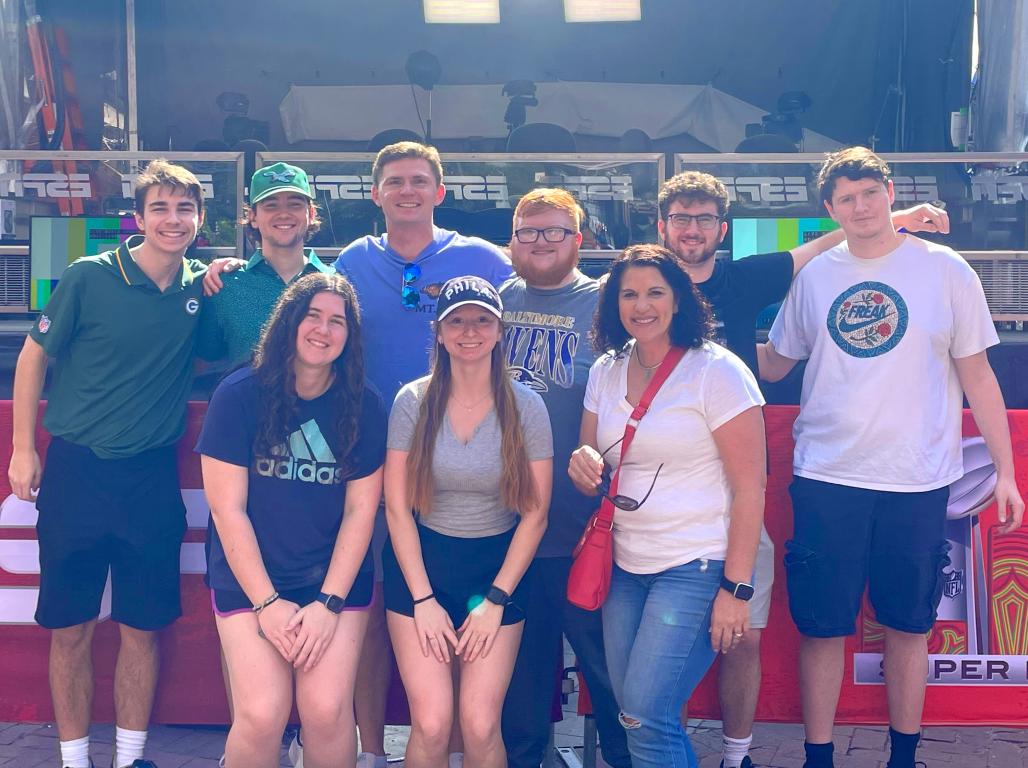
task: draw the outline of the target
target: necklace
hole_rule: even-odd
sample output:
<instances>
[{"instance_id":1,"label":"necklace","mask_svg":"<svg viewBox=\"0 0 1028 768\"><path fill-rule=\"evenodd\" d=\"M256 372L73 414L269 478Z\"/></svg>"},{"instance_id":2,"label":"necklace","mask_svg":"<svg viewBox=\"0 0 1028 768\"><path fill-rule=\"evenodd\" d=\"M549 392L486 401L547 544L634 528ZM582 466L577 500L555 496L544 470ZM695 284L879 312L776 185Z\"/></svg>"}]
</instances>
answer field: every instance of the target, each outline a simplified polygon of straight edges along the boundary
<instances>
[{"instance_id":1,"label":"necklace","mask_svg":"<svg viewBox=\"0 0 1028 768\"><path fill-rule=\"evenodd\" d=\"M452 401L459 405L465 410L469 412L492 396L492 392L487 392L486 394L471 404L469 405L462 402L453 394L451 392L450 398Z\"/></svg>"},{"instance_id":2,"label":"necklace","mask_svg":"<svg viewBox=\"0 0 1028 768\"><path fill-rule=\"evenodd\" d=\"M661 364L662 360L657 363L657 364L650 366L645 365L642 360L638 345L637 344L634 348L635 357L639 365L643 371L645 381L649 381L652 377L654 372Z\"/></svg>"}]
</instances>

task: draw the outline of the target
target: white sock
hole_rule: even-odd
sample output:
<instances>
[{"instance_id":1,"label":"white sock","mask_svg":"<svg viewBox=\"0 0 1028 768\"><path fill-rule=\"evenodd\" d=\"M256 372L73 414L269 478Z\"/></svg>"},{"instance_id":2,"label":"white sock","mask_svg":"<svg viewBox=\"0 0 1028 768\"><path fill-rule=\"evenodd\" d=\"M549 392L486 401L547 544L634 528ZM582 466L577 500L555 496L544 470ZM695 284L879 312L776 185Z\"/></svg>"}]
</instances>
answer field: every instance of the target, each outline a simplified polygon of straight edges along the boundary
<instances>
[{"instance_id":1,"label":"white sock","mask_svg":"<svg viewBox=\"0 0 1028 768\"><path fill-rule=\"evenodd\" d=\"M734 739L723 735L723 759L725 768L740 768L744 758L748 756L749 749L752 743L753 738L752 733L744 739Z\"/></svg>"},{"instance_id":2,"label":"white sock","mask_svg":"<svg viewBox=\"0 0 1028 768\"><path fill-rule=\"evenodd\" d=\"M448 763L448 768L463 768L463 762L464 752L453 752L455 753L450 753Z\"/></svg>"},{"instance_id":3,"label":"white sock","mask_svg":"<svg viewBox=\"0 0 1028 768\"><path fill-rule=\"evenodd\" d=\"M68 768L90 768L89 755L89 737L88 735L79 739L59 742L62 764Z\"/></svg>"},{"instance_id":4,"label":"white sock","mask_svg":"<svg viewBox=\"0 0 1028 768\"><path fill-rule=\"evenodd\" d=\"M116 727L116 735L115 752L112 761L113 768L122 768L126 766L131 766L135 759L142 759L147 737L148 731L136 731Z\"/></svg>"}]
</instances>

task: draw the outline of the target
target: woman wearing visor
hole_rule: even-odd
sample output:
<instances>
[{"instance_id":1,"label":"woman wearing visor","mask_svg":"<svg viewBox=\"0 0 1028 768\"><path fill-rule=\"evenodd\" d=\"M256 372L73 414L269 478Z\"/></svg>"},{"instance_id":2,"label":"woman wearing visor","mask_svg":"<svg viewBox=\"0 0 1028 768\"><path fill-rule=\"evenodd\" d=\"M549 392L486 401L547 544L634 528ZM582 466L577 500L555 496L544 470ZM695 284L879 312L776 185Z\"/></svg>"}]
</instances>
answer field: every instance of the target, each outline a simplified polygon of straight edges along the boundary
<instances>
[{"instance_id":1,"label":"woman wearing visor","mask_svg":"<svg viewBox=\"0 0 1028 768\"><path fill-rule=\"evenodd\" d=\"M582 493L607 496L614 503L614 565L609 594L602 608L607 663L635 768L698 765L679 717L680 710L719 652L727 652L746 632L755 556L762 522L766 473L762 397L752 374L733 353L706 339L711 325L709 309L671 252L655 244L630 246L615 262L600 298L592 336L600 357L590 371L581 430L581 446L572 456L568 474ZM644 396L652 401L629 440L626 433L631 414ZM655 389L649 385L667 370L667 378Z\"/></svg>"}]
</instances>

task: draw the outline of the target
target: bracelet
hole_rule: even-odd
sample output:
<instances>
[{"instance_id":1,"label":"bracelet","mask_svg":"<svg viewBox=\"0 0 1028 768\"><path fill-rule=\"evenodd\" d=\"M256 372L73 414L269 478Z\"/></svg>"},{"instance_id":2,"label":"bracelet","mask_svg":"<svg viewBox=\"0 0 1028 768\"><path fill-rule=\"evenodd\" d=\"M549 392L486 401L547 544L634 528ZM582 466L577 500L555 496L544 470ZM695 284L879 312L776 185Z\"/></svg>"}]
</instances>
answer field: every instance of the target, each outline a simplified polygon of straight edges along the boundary
<instances>
[{"instance_id":1,"label":"bracelet","mask_svg":"<svg viewBox=\"0 0 1028 768\"><path fill-rule=\"evenodd\" d=\"M419 599L413 600L412 603L415 606L435 598L434 593L429 593L428 595Z\"/></svg>"},{"instance_id":2,"label":"bracelet","mask_svg":"<svg viewBox=\"0 0 1028 768\"><path fill-rule=\"evenodd\" d=\"M258 613L271 604L278 600L280 596L277 591L261 602L254 605L253 608L253 612Z\"/></svg>"}]
</instances>

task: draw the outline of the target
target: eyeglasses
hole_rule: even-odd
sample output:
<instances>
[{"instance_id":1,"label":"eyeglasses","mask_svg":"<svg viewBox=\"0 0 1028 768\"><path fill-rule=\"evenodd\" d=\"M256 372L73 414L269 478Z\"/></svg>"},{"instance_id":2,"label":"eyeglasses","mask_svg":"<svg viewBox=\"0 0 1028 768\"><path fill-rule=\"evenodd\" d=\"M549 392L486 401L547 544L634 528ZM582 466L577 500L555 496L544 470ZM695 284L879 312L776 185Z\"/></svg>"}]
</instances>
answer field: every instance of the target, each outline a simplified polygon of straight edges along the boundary
<instances>
[{"instance_id":1,"label":"eyeglasses","mask_svg":"<svg viewBox=\"0 0 1028 768\"><path fill-rule=\"evenodd\" d=\"M551 227L542 229L525 227L514 231L515 238L521 243L526 244L536 243L541 235L547 243L559 243L564 241L568 235L576 234L573 230L562 227Z\"/></svg>"},{"instance_id":2,"label":"eyeglasses","mask_svg":"<svg viewBox=\"0 0 1028 768\"><path fill-rule=\"evenodd\" d=\"M401 300L404 308L408 310L415 310L419 308L421 298L419 290L412 285L421 275L421 269L419 265L411 263L404 266L402 274Z\"/></svg>"},{"instance_id":3,"label":"eyeglasses","mask_svg":"<svg viewBox=\"0 0 1028 768\"><path fill-rule=\"evenodd\" d=\"M711 230L715 228L723 218L713 214L705 214L693 215L681 213L674 213L668 215L667 219L670 224L677 228L688 228L691 223L695 221L699 229L704 230Z\"/></svg>"},{"instance_id":4,"label":"eyeglasses","mask_svg":"<svg viewBox=\"0 0 1028 768\"><path fill-rule=\"evenodd\" d=\"M610 495L611 476L612 472L605 463L598 491L600 495L610 501L616 508L626 511L636 511L646 502L654 487L657 479L664 464L660 464L644 497L638 501L630 497L620 494ZM601 460L613 448L624 440L623 436L601 453Z\"/></svg>"}]
</instances>

